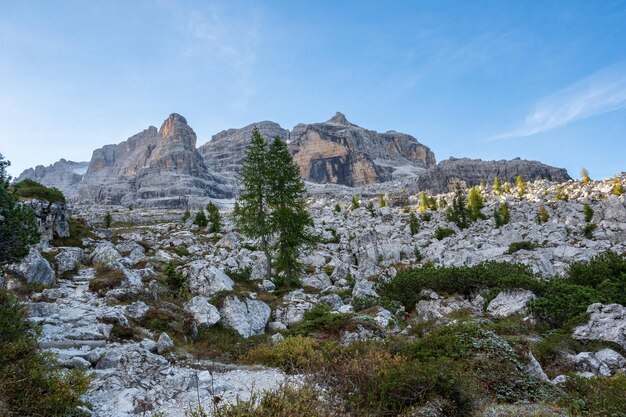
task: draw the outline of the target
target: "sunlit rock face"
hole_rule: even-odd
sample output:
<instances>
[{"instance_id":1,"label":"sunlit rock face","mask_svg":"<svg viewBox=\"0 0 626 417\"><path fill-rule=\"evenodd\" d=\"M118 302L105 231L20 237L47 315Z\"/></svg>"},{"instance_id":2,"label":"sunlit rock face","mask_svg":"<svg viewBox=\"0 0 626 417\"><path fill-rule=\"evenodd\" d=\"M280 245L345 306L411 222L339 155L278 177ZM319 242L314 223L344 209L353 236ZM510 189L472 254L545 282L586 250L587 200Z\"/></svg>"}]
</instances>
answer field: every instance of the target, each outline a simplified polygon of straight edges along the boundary
<instances>
[{"instance_id":1,"label":"sunlit rock face","mask_svg":"<svg viewBox=\"0 0 626 417\"><path fill-rule=\"evenodd\" d=\"M107 145L94 151L89 167L77 190L77 201L85 203L105 203L127 205L169 207L182 207L199 205L209 198L227 198L231 196L231 192L223 186L224 182L208 170L196 147L196 134L183 117L177 114L171 114L165 121L159 130L152 126L147 129L116 145Z\"/></svg>"}]
</instances>

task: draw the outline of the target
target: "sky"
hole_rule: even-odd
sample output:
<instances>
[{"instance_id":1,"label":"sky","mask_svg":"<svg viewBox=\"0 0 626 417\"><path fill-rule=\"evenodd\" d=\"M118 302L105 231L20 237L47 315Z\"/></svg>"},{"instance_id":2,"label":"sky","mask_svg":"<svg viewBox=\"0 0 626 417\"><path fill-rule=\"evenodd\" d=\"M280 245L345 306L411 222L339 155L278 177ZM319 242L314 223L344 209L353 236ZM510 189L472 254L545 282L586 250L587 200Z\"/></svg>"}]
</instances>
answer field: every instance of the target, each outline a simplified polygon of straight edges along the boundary
<instances>
[{"instance_id":1,"label":"sky","mask_svg":"<svg viewBox=\"0 0 626 417\"><path fill-rule=\"evenodd\" d=\"M434 1L244 1L122 0L94 1L0 0L0 151L12 164L8 172L14 176L30 166L51 164L61 158L87 162L93 150L108 143L118 143L151 125L158 127L172 111L184 115L197 134L199 146L221 130L270 119L291 130L295 124L321 122L341 110L352 123L378 131L394 130L411 134L434 151L438 161L452 156L491 159L525 158L564 168L575 178L585 166L593 178L610 177L626 169L626 1Z\"/></svg>"}]
</instances>

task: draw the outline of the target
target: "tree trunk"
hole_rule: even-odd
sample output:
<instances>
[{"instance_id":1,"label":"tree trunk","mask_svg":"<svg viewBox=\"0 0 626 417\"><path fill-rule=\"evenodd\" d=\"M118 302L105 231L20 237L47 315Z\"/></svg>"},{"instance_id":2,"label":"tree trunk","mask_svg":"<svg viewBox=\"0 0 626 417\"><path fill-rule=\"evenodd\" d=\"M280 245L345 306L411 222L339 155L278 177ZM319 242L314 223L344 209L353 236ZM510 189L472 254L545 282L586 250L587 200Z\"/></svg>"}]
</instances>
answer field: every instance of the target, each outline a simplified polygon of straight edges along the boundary
<instances>
[{"instance_id":1,"label":"tree trunk","mask_svg":"<svg viewBox=\"0 0 626 417\"><path fill-rule=\"evenodd\" d=\"M263 236L261 239L261 246L266 258L266 278L267 280L271 280L272 272L272 267L271 256L266 238Z\"/></svg>"}]
</instances>

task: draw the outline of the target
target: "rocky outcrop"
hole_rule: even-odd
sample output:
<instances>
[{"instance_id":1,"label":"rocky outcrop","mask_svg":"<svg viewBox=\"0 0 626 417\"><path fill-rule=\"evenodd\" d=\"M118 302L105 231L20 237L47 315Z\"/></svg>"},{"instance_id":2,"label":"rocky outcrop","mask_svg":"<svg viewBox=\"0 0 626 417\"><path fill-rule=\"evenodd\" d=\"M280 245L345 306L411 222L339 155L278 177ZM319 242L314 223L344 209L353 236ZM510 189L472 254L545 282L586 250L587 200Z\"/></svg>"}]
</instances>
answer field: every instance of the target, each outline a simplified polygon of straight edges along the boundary
<instances>
[{"instance_id":1,"label":"rocky outcrop","mask_svg":"<svg viewBox=\"0 0 626 417\"><path fill-rule=\"evenodd\" d=\"M37 226L43 242L48 242L57 237L70 237L69 225L68 221L71 215L71 211L65 204L51 203L44 202L39 200L34 199L21 203L33 209L35 215Z\"/></svg>"},{"instance_id":2,"label":"rocky outcrop","mask_svg":"<svg viewBox=\"0 0 626 417\"><path fill-rule=\"evenodd\" d=\"M38 165L34 168L30 168L24 171L15 179L15 183L28 179L32 180L49 187L54 187L62 191L66 197L71 198L75 196L77 187L87 170L90 162L76 162L62 159L49 166Z\"/></svg>"},{"instance_id":3,"label":"rocky outcrop","mask_svg":"<svg viewBox=\"0 0 626 417\"><path fill-rule=\"evenodd\" d=\"M478 185L482 182L489 184L493 183L495 176L499 178L502 184L507 181L514 185L517 176L521 176L527 181L533 181L539 179L544 179L561 182L571 180L566 170L561 168L556 168L537 161L530 161L517 158L512 160L488 161L483 161L479 159L459 158L451 158L440 162L435 166L422 173L417 180L417 186L419 190L427 190L433 193L441 193L452 191L457 183L467 187Z\"/></svg>"},{"instance_id":4,"label":"rocky outcrop","mask_svg":"<svg viewBox=\"0 0 626 417\"><path fill-rule=\"evenodd\" d=\"M108 145L94 151L88 170L78 187L76 195L78 202L114 204L133 206L184 207L202 205L210 198L226 198L232 195L222 187L225 183L208 170L196 148L196 135L183 117L177 114L171 114L165 121L159 130L152 126L140 133L117 145Z\"/></svg>"},{"instance_id":5,"label":"rocky outcrop","mask_svg":"<svg viewBox=\"0 0 626 417\"><path fill-rule=\"evenodd\" d=\"M289 138L289 131L283 128L277 123L270 121L262 121L251 124L240 129L230 129L222 131L212 136L211 140L198 148L199 153L201 154L207 167L214 171L227 176L231 176L239 172L242 165L245 149L251 141L252 131L256 127L260 133L269 143L277 137L286 142Z\"/></svg>"},{"instance_id":6,"label":"rocky outcrop","mask_svg":"<svg viewBox=\"0 0 626 417\"><path fill-rule=\"evenodd\" d=\"M626 349L626 308L618 304L606 304L595 303L588 307L587 312L590 316L589 322L583 325L576 327L573 334L573 338L577 339L602 341L615 343L623 349Z\"/></svg>"},{"instance_id":7,"label":"rocky outcrop","mask_svg":"<svg viewBox=\"0 0 626 417\"><path fill-rule=\"evenodd\" d=\"M521 290L509 290L501 292L491 301L487 307L487 312L493 316L498 317L506 317L519 314L526 314L527 310L527 303L537 297L529 290Z\"/></svg>"},{"instance_id":8,"label":"rocky outcrop","mask_svg":"<svg viewBox=\"0 0 626 417\"><path fill-rule=\"evenodd\" d=\"M350 186L358 186L387 181L398 177L414 175L435 165L434 153L427 147L421 144L412 136L392 131L380 133L362 128L349 122L343 114L337 113L331 119L322 123L296 125L291 133L289 149L300 169L301 176L311 182L338 184Z\"/></svg>"},{"instance_id":9,"label":"rocky outcrop","mask_svg":"<svg viewBox=\"0 0 626 417\"><path fill-rule=\"evenodd\" d=\"M24 278L28 284L50 286L55 284L55 273L47 260L34 248L30 248L28 255L23 259L16 269Z\"/></svg>"}]
</instances>

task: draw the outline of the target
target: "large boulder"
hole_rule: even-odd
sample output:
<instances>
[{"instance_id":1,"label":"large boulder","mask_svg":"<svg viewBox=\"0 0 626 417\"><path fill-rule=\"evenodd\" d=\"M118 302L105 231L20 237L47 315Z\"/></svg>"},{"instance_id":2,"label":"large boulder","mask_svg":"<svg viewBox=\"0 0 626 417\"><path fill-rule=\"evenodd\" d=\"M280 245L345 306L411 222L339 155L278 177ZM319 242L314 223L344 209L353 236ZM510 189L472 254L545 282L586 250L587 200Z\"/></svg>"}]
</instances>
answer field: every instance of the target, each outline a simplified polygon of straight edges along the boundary
<instances>
[{"instance_id":1,"label":"large boulder","mask_svg":"<svg viewBox=\"0 0 626 417\"><path fill-rule=\"evenodd\" d=\"M234 282L223 272L205 260L199 260L190 263L185 270L185 275L187 279L190 290L195 294L210 297L220 291L232 291Z\"/></svg>"},{"instance_id":2,"label":"large boulder","mask_svg":"<svg viewBox=\"0 0 626 417\"><path fill-rule=\"evenodd\" d=\"M34 248L30 248L28 255L25 257L17 267L17 271L25 278L27 283L32 284L50 286L55 285L55 273L47 260Z\"/></svg>"},{"instance_id":3,"label":"large boulder","mask_svg":"<svg viewBox=\"0 0 626 417\"><path fill-rule=\"evenodd\" d=\"M595 303L588 307L587 312L590 316L589 320L586 324L576 327L573 334L573 338L587 340L596 340L616 343L617 345L626 350L626 307L618 304L607 304Z\"/></svg>"},{"instance_id":4,"label":"large boulder","mask_svg":"<svg viewBox=\"0 0 626 417\"><path fill-rule=\"evenodd\" d=\"M304 293L303 290L295 290L284 296L283 301L275 310L274 314L277 322L284 324L286 326L290 326L299 322L303 319L304 313L314 307L314 306L318 301L318 296Z\"/></svg>"},{"instance_id":5,"label":"large boulder","mask_svg":"<svg viewBox=\"0 0 626 417\"><path fill-rule=\"evenodd\" d=\"M506 317L519 314L525 314L527 311L527 303L536 297L531 291L527 290L516 289L514 290L508 290L500 292L489 304L486 311L493 316L498 317Z\"/></svg>"},{"instance_id":6,"label":"large boulder","mask_svg":"<svg viewBox=\"0 0 626 417\"><path fill-rule=\"evenodd\" d=\"M194 297L184 305L184 309L193 315L196 322L200 325L212 325L218 322L221 318L219 311L216 307L209 303L207 297L199 296Z\"/></svg>"},{"instance_id":7,"label":"large boulder","mask_svg":"<svg viewBox=\"0 0 626 417\"><path fill-rule=\"evenodd\" d=\"M74 247L62 247L60 251L55 257L57 273L59 274L63 274L67 272L75 270L84 258L84 250L80 248Z\"/></svg>"},{"instance_id":8,"label":"large boulder","mask_svg":"<svg viewBox=\"0 0 626 417\"><path fill-rule=\"evenodd\" d=\"M118 267L123 258L122 256L113 245L110 241L104 241L97 244L93 251L91 255L91 260L92 264L100 264L105 265L111 267Z\"/></svg>"},{"instance_id":9,"label":"large boulder","mask_svg":"<svg viewBox=\"0 0 626 417\"><path fill-rule=\"evenodd\" d=\"M222 321L224 325L236 331L245 338L264 333L265 329L270 317L271 311L270 307L262 301L249 299L242 301L236 296L232 295L225 298L220 313L222 317Z\"/></svg>"}]
</instances>

